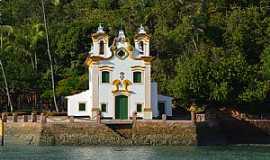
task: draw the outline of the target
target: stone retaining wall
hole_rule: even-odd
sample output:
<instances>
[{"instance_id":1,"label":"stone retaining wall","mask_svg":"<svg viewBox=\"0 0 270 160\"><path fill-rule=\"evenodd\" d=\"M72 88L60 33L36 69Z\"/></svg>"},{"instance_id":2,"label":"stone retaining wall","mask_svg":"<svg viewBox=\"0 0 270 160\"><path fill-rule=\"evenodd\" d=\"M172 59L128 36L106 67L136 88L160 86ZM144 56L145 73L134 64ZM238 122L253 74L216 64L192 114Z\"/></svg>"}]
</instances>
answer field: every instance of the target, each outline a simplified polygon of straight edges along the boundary
<instances>
[{"instance_id":1,"label":"stone retaining wall","mask_svg":"<svg viewBox=\"0 0 270 160\"><path fill-rule=\"evenodd\" d=\"M5 123L4 128L5 126L5 139L4 137L5 144L39 144L41 132L42 130L42 125L39 123L34 123L28 122L30 123Z\"/></svg>"},{"instance_id":2,"label":"stone retaining wall","mask_svg":"<svg viewBox=\"0 0 270 160\"><path fill-rule=\"evenodd\" d=\"M131 143L122 137L120 136L111 129L105 125L104 124L88 123L48 123L43 125L40 141L40 145L127 145Z\"/></svg>"},{"instance_id":3,"label":"stone retaining wall","mask_svg":"<svg viewBox=\"0 0 270 160\"><path fill-rule=\"evenodd\" d=\"M126 125L113 127L103 124L98 124L93 122L57 123L6 123L6 143L46 145L196 145L197 141L196 128L194 124L190 122L172 121L138 121L133 125Z\"/></svg>"},{"instance_id":4,"label":"stone retaining wall","mask_svg":"<svg viewBox=\"0 0 270 160\"><path fill-rule=\"evenodd\" d=\"M134 132L135 132L133 139L134 139L135 144L150 145L196 145L197 143L197 139L196 128L195 124L191 123L192 122L171 121L145 121L143 122L137 122L134 128Z\"/></svg>"}]
</instances>

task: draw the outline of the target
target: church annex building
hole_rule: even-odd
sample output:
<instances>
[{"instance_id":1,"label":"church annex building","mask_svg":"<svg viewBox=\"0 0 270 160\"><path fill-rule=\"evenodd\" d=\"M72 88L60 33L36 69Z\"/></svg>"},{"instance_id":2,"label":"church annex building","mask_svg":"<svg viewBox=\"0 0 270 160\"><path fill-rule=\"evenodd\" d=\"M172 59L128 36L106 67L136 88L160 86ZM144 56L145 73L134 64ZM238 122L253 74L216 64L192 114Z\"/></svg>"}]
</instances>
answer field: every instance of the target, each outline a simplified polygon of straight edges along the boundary
<instances>
[{"instance_id":1,"label":"church annex building","mask_svg":"<svg viewBox=\"0 0 270 160\"><path fill-rule=\"evenodd\" d=\"M124 30L120 30L117 37L114 40L110 47L109 44L109 37L100 25L96 33L92 34L92 40L93 42L90 53L85 62L89 69L89 89L80 93L66 97L68 102L68 116L89 116L93 119L95 119L96 114L99 110L103 118L112 119L130 119L135 111L138 117L144 119L151 119L155 117L160 117L163 113L168 116L172 116L172 97L164 96L158 94L157 86L156 82L151 81L151 62L153 58L150 55L150 38L141 25L138 32L134 38L135 45L133 47L125 36Z\"/></svg>"}]
</instances>

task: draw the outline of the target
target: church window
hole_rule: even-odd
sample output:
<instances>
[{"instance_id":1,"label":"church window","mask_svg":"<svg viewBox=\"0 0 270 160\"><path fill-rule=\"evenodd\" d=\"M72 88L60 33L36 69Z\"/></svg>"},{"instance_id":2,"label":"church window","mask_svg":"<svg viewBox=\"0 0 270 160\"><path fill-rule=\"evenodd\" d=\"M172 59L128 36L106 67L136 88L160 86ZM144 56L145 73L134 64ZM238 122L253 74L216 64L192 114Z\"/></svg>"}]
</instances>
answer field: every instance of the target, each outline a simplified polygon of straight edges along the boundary
<instances>
[{"instance_id":1,"label":"church window","mask_svg":"<svg viewBox=\"0 0 270 160\"><path fill-rule=\"evenodd\" d=\"M102 71L102 83L109 83L110 77L110 73L107 71Z\"/></svg>"},{"instance_id":2,"label":"church window","mask_svg":"<svg viewBox=\"0 0 270 160\"><path fill-rule=\"evenodd\" d=\"M133 82L136 83L141 83L142 79L141 81L141 72L133 72Z\"/></svg>"},{"instance_id":3,"label":"church window","mask_svg":"<svg viewBox=\"0 0 270 160\"><path fill-rule=\"evenodd\" d=\"M118 56L121 58L123 58L125 55L124 51L120 50L122 51L118 52Z\"/></svg>"},{"instance_id":4,"label":"church window","mask_svg":"<svg viewBox=\"0 0 270 160\"><path fill-rule=\"evenodd\" d=\"M140 41L139 44L139 48L141 53L143 53L144 49L144 45L143 41Z\"/></svg>"},{"instance_id":5,"label":"church window","mask_svg":"<svg viewBox=\"0 0 270 160\"><path fill-rule=\"evenodd\" d=\"M86 109L86 104L84 103L79 103L79 111L85 111Z\"/></svg>"},{"instance_id":6,"label":"church window","mask_svg":"<svg viewBox=\"0 0 270 160\"><path fill-rule=\"evenodd\" d=\"M126 49L120 49L116 52L116 56L120 59L122 60L125 59L128 55L128 53L124 50Z\"/></svg>"},{"instance_id":7,"label":"church window","mask_svg":"<svg viewBox=\"0 0 270 160\"><path fill-rule=\"evenodd\" d=\"M99 53L100 55L104 55L104 42L102 41L100 41L99 48Z\"/></svg>"},{"instance_id":8,"label":"church window","mask_svg":"<svg viewBox=\"0 0 270 160\"><path fill-rule=\"evenodd\" d=\"M142 104L137 104L137 112L142 112Z\"/></svg>"},{"instance_id":9,"label":"church window","mask_svg":"<svg viewBox=\"0 0 270 160\"><path fill-rule=\"evenodd\" d=\"M101 106L101 112L107 112L107 105L104 103L102 103Z\"/></svg>"}]
</instances>

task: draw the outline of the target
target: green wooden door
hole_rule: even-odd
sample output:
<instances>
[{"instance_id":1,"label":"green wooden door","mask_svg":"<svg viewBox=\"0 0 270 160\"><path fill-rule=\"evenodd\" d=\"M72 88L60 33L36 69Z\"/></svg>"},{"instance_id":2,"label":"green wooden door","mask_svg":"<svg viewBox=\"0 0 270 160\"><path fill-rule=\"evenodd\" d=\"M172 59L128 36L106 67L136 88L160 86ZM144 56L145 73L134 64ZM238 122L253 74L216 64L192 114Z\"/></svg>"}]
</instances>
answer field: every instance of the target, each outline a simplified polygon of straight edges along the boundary
<instances>
[{"instance_id":1,"label":"green wooden door","mask_svg":"<svg viewBox=\"0 0 270 160\"><path fill-rule=\"evenodd\" d=\"M116 96L115 99L115 118L118 119L128 119L128 97L123 95L119 95L121 96Z\"/></svg>"}]
</instances>

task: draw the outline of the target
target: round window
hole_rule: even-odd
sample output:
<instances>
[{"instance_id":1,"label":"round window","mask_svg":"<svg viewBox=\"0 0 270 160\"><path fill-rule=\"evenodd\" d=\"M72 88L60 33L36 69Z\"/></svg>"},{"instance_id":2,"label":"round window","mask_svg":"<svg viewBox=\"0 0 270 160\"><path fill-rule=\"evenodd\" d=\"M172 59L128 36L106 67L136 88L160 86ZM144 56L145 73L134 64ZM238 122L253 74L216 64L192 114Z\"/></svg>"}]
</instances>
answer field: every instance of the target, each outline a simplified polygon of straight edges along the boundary
<instances>
[{"instance_id":1,"label":"round window","mask_svg":"<svg viewBox=\"0 0 270 160\"><path fill-rule=\"evenodd\" d=\"M117 51L117 55L116 53L117 57L119 57L121 59L125 59L127 56L128 55L125 51L121 50L118 52Z\"/></svg>"},{"instance_id":2,"label":"round window","mask_svg":"<svg viewBox=\"0 0 270 160\"><path fill-rule=\"evenodd\" d=\"M126 55L125 54L123 51L119 51L121 52L118 52L118 56L122 58Z\"/></svg>"}]
</instances>

